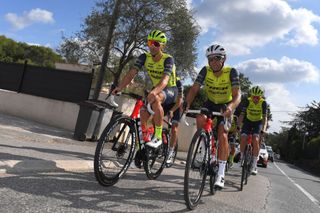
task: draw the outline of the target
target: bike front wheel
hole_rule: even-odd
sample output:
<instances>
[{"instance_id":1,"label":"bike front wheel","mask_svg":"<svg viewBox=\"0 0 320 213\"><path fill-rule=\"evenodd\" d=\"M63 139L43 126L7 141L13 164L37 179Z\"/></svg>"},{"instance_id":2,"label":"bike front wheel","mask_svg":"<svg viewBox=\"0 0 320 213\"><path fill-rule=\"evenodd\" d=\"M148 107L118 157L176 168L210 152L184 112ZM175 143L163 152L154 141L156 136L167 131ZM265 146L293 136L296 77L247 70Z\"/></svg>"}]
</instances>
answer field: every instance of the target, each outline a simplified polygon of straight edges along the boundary
<instances>
[{"instance_id":1,"label":"bike front wheel","mask_svg":"<svg viewBox=\"0 0 320 213\"><path fill-rule=\"evenodd\" d=\"M159 177L164 169L168 153L169 134L167 129L163 129L162 134L162 139L163 143L162 144L159 148L155 149L147 146L145 146L145 160L143 163L145 172L148 179L153 180Z\"/></svg>"},{"instance_id":2,"label":"bike front wheel","mask_svg":"<svg viewBox=\"0 0 320 213\"><path fill-rule=\"evenodd\" d=\"M205 132L202 128L195 133L192 139L191 143L189 147L188 153L185 170L184 181L184 197L187 207L191 210L195 208L198 204L201 198L203 192L206 179L207 172L208 158L208 147L205 145L208 144L207 140L208 140Z\"/></svg>"},{"instance_id":3,"label":"bike front wheel","mask_svg":"<svg viewBox=\"0 0 320 213\"><path fill-rule=\"evenodd\" d=\"M106 186L111 186L118 182L118 181L126 172L132 160L135 147L135 127L133 122L130 117L124 116L118 116L113 122L108 124L98 141L95 153L94 160L94 173L97 180L101 185Z\"/></svg>"}]
</instances>

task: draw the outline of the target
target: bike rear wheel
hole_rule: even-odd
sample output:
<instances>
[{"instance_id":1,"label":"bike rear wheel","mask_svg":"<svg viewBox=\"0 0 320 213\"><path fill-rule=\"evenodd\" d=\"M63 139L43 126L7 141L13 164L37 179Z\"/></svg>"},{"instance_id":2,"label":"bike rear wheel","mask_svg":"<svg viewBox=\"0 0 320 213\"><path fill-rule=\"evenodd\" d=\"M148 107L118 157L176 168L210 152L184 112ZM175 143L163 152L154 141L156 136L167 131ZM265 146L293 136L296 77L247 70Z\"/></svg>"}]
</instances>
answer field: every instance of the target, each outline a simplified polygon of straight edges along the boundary
<instances>
[{"instance_id":1,"label":"bike rear wheel","mask_svg":"<svg viewBox=\"0 0 320 213\"><path fill-rule=\"evenodd\" d=\"M101 185L106 186L111 186L118 182L119 179L124 175L128 168L132 160L135 148L135 127L133 122L130 117L124 116L119 116L111 123L108 124L98 141L95 153L94 160L94 173L97 180Z\"/></svg>"},{"instance_id":2,"label":"bike rear wheel","mask_svg":"<svg viewBox=\"0 0 320 213\"><path fill-rule=\"evenodd\" d=\"M208 147L205 145L208 144L207 140L208 140L205 132L202 128L195 133L192 139L191 143L189 147L188 153L185 170L184 181L184 197L187 207L191 210L195 208L198 204L201 198L203 192L207 174L208 157Z\"/></svg>"},{"instance_id":3,"label":"bike rear wheel","mask_svg":"<svg viewBox=\"0 0 320 213\"><path fill-rule=\"evenodd\" d=\"M153 180L159 177L164 169L167 158L168 148L169 136L168 131L167 129L163 129L162 135L162 139L163 143L162 144L159 148L155 149L147 146L145 146L145 161L143 161L143 164L146 175L148 179Z\"/></svg>"}]
</instances>

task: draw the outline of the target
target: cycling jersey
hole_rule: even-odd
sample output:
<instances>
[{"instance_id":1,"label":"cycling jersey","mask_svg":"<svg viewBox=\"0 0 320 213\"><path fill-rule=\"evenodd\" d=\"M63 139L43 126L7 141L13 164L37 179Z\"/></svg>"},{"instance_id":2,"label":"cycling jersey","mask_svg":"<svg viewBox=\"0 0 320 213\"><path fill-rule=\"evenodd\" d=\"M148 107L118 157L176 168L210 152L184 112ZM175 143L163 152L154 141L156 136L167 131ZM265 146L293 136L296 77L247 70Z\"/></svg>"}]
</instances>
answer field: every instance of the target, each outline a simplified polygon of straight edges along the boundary
<instances>
[{"instance_id":1,"label":"cycling jersey","mask_svg":"<svg viewBox=\"0 0 320 213\"><path fill-rule=\"evenodd\" d=\"M163 75L167 75L170 77L168 82L167 87L172 87L176 86L176 69L173 58L169 54L163 53L162 57L161 58L158 62L154 62L150 53L142 53L137 59L134 65L135 69L141 70L143 66L147 71L148 75L150 78L152 82L153 87L157 86L157 85L163 77Z\"/></svg>"},{"instance_id":2,"label":"cycling jersey","mask_svg":"<svg viewBox=\"0 0 320 213\"><path fill-rule=\"evenodd\" d=\"M251 98L250 96L248 99L246 99L242 109L243 114L244 113L246 113L246 119L248 119L250 121L262 121L264 115L265 117L267 113L267 105L266 101L262 98L261 97L259 101L256 105Z\"/></svg>"},{"instance_id":3,"label":"cycling jersey","mask_svg":"<svg viewBox=\"0 0 320 213\"><path fill-rule=\"evenodd\" d=\"M224 104L229 103L232 99L232 88L239 87L240 85L239 74L236 69L229 67L223 67L222 72L222 74L218 77L214 75L213 71L210 66L204 66L199 73L195 82L201 85L204 85L205 91L207 96L209 100L215 104Z\"/></svg>"}]
</instances>

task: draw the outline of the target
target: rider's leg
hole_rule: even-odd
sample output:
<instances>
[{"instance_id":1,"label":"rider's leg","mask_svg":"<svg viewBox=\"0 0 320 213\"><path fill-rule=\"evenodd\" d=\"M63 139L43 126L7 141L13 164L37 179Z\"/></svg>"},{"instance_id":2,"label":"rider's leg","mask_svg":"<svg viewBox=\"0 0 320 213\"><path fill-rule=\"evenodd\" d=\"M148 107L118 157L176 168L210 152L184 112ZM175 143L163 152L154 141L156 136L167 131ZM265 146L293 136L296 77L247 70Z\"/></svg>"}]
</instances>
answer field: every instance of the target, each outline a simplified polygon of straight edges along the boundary
<instances>
[{"instance_id":1,"label":"rider's leg","mask_svg":"<svg viewBox=\"0 0 320 213\"><path fill-rule=\"evenodd\" d=\"M143 107L140 111L141 128L142 130L143 136L143 140L147 142L148 141L150 140L148 134L147 122L150 116L151 115L147 112L146 108Z\"/></svg>"},{"instance_id":2,"label":"rider's leg","mask_svg":"<svg viewBox=\"0 0 320 213\"><path fill-rule=\"evenodd\" d=\"M174 123L172 124L171 133L170 144L170 148L174 149L174 148L176 144L178 133L178 123Z\"/></svg>"},{"instance_id":3,"label":"rider's leg","mask_svg":"<svg viewBox=\"0 0 320 213\"><path fill-rule=\"evenodd\" d=\"M255 171L257 167L257 162L259 155L260 148L259 143L259 134L254 134L252 139L253 153L253 159L251 160L253 160L252 164L253 162L252 166Z\"/></svg>"},{"instance_id":4,"label":"rider's leg","mask_svg":"<svg viewBox=\"0 0 320 213\"><path fill-rule=\"evenodd\" d=\"M155 129L155 137L159 138L157 139L162 139L162 125L164 114L164 112L161 104L163 99L163 96L160 95L161 93L158 95L157 95L156 99L152 104L152 108L155 113L154 115Z\"/></svg>"},{"instance_id":5,"label":"rider's leg","mask_svg":"<svg viewBox=\"0 0 320 213\"><path fill-rule=\"evenodd\" d=\"M243 158L244 153L246 144L247 144L247 138L248 138L247 134L243 133L241 134L240 147L240 151L241 155L240 160L244 159Z\"/></svg>"},{"instance_id":6,"label":"rider's leg","mask_svg":"<svg viewBox=\"0 0 320 213\"><path fill-rule=\"evenodd\" d=\"M224 128L223 124L220 123L218 127L218 139L219 143L218 152L218 157L219 167L217 180L215 183L215 185L224 188L225 167L228 156L229 145L228 142L228 134L224 129Z\"/></svg>"}]
</instances>

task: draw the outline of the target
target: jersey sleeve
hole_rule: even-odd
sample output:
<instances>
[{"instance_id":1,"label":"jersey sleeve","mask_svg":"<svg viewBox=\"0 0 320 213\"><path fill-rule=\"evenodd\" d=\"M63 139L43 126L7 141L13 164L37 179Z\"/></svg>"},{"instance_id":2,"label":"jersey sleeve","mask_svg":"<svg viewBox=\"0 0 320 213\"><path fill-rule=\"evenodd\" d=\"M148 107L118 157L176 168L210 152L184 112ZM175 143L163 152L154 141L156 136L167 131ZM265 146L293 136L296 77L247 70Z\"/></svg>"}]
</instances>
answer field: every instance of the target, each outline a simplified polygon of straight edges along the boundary
<instances>
[{"instance_id":1,"label":"jersey sleeve","mask_svg":"<svg viewBox=\"0 0 320 213\"><path fill-rule=\"evenodd\" d=\"M165 59L164 64L164 74L168 75L170 76L173 71L174 61L172 57L169 57Z\"/></svg>"},{"instance_id":2,"label":"jersey sleeve","mask_svg":"<svg viewBox=\"0 0 320 213\"><path fill-rule=\"evenodd\" d=\"M146 59L146 54L144 53L140 55L136 60L133 66L133 68L136 68L138 70L142 70L140 69L144 66Z\"/></svg>"},{"instance_id":3,"label":"jersey sleeve","mask_svg":"<svg viewBox=\"0 0 320 213\"><path fill-rule=\"evenodd\" d=\"M176 85L178 89L178 94L179 96L183 96L183 86L180 80L177 80L176 83Z\"/></svg>"},{"instance_id":4,"label":"jersey sleeve","mask_svg":"<svg viewBox=\"0 0 320 213\"><path fill-rule=\"evenodd\" d=\"M200 71L195 81L195 83L196 83L202 86L204 85L204 81L206 76L206 67L203 67Z\"/></svg>"},{"instance_id":5,"label":"jersey sleeve","mask_svg":"<svg viewBox=\"0 0 320 213\"><path fill-rule=\"evenodd\" d=\"M266 101L263 101L262 106L262 113L265 117L266 114L267 116L268 108Z\"/></svg>"},{"instance_id":6,"label":"jersey sleeve","mask_svg":"<svg viewBox=\"0 0 320 213\"><path fill-rule=\"evenodd\" d=\"M230 72L230 79L232 87L232 88L239 87L240 87L240 81L239 72L234 68L232 68Z\"/></svg>"},{"instance_id":7,"label":"jersey sleeve","mask_svg":"<svg viewBox=\"0 0 320 213\"><path fill-rule=\"evenodd\" d=\"M242 105L241 109L241 113L246 113L247 108L249 105L249 100L248 99L244 99L243 104L240 105Z\"/></svg>"}]
</instances>

